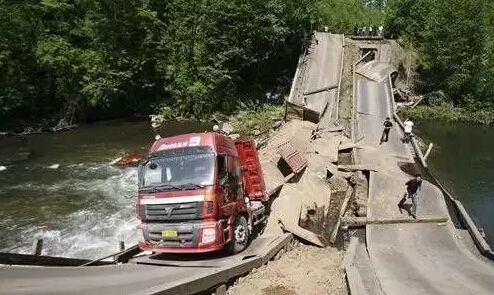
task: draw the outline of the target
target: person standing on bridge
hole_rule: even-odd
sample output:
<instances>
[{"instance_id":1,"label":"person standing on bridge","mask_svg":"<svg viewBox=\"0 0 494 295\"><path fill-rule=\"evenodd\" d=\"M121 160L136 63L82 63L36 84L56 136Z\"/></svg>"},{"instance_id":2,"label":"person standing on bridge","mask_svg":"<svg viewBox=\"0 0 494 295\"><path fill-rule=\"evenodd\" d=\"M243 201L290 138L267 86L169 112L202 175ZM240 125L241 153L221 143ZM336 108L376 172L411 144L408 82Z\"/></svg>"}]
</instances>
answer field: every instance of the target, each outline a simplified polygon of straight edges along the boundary
<instances>
[{"instance_id":1,"label":"person standing on bridge","mask_svg":"<svg viewBox=\"0 0 494 295\"><path fill-rule=\"evenodd\" d=\"M414 219L416 219L417 204L418 198L418 193L421 189L422 181L421 176L420 174L416 174L414 178L406 182L406 188L408 196L411 200L412 201L411 214ZM401 201L399 205L400 209L403 204Z\"/></svg>"},{"instance_id":2,"label":"person standing on bridge","mask_svg":"<svg viewBox=\"0 0 494 295\"><path fill-rule=\"evenodd\" d=\"M388 142L389 132L393 126L393 124L389 118L390 117L386 117L386 120L384 120L384 127L383 134L381 137L381 141L378 143L381 144L384 142Z\"/></svg>"},{"instance_id":3,"label":"person standing on bridge","mask_svg":"<svg viewBox=\"0 0 494 295\"><path fill-rule=\"evenodd\" d=\"M410 120L407 118L403 124L404 126L404 137L403 142L408 143L411 139L412 133L412 129L414 125L414 123Z\"/></svg>"},{"instance_id":4,"label":"person standing on bridge","mask_svg":"<svg viewBox=\"0 0 494 295\"><path fill-rule=\"evenodd\" d=\"M393 125L389 117L386 117L386 118L383 125L384 125L384 128L380 142L381 145L384 142L388 142L389 133L391 128Z\"/></svg>"}]
</instances>

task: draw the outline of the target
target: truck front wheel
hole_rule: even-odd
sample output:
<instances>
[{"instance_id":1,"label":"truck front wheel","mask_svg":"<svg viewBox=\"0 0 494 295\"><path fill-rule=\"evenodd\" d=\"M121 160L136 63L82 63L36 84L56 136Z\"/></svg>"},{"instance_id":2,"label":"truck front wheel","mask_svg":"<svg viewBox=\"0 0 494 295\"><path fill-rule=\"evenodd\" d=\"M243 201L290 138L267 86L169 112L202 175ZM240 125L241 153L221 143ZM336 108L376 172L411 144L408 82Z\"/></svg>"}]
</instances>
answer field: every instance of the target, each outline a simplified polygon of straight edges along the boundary
<instances>
[{"instance_id":1,"label":"truck front wheel","mask_svg":"<svg viewBox=\"0 0 494 295\"><path fill-rule=\"evenodd\" d=\"M234 254L240 253L247 247L250 237L250 233L247 220L245 216L240 215L236 217L233 227L233 234L232 239L229 244L227 249L229 253Z\"/></svg>"}]
</instances>

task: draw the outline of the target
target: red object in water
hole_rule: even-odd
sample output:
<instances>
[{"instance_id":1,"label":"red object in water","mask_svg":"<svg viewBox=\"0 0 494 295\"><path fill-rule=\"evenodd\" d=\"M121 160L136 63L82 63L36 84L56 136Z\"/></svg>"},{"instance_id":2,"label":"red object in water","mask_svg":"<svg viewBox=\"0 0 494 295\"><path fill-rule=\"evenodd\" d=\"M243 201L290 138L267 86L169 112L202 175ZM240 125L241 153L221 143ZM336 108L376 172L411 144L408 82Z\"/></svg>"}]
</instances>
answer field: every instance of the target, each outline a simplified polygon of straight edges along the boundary
<instances>
[{"instance_id":1,"label":"red object in water","mask_svg":"<svg viewBox=\"0 0 494 295\"><path fill-rule=\"evenodd\" d=\"M132 153L128 154L121 159L115 164L120 167L135 166L144 158L133 151Z\"/></svg>"}]
</instances>

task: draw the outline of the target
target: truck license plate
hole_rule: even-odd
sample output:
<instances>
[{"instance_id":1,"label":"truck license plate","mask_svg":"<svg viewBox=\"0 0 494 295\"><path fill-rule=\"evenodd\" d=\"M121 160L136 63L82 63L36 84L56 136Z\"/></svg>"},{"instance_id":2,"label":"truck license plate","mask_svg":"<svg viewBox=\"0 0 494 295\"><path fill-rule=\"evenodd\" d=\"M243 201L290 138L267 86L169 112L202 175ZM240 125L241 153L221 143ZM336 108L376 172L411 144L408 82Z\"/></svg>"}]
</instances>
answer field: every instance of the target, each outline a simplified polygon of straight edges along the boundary
<instances>
[{"instance_id":1,"label":"truck license plate","mask_svg":"<svg viewBox=\"0 0 494 295\"><path fill-rule=\"evenodd\" d=\"M162 232L162 237L167 238L177 238L178 236L178 235L177 231L173 230L165 230L163 231Z\"/></svg>"}]
</instances>

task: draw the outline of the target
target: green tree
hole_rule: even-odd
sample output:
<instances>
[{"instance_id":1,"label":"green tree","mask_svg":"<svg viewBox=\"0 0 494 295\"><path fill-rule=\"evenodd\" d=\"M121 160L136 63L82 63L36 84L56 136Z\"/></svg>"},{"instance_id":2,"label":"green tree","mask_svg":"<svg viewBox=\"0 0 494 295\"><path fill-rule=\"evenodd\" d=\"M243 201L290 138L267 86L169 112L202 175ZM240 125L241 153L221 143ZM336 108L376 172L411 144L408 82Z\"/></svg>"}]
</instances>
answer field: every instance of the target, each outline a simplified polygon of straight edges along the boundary
<instances>
[{"instance_id":1,"label":"green tree","mask_svg":"<svg viewBox=\"0 0 494 295\"><path fill-rule=\"evenodd\" d=\"M371 24L378 24L382 15L380 8L382 1L338 0L168 0L28 0L22 1L0 0L0 128L41 123L53 124L61 118L72 120L97 119L135 115L165 109L170 115L200 118L217 111L230 112L242 105L251 105L264 100L266 92L284 92L293 75L302 46L311 30L321 25L329 25L334 32L351 30L357 22L364 20Z\"/></svg>"},{"instance_id":2,"label":"green tree","mask_svg":"<svg viewBox=\"0 0 494 295\"><path fill-rule=\"evenodd\" d=\"M486 27L492 14L487 11L492 5L486 1L468 0L463 1L459 0L396 0L390 2L386 12L386 27L391 34L404 36L420 53L422 63L419 68L420 80L417 84L421 92L430 92L436 90L442 90L458 105L472 105L476 101L489 99L492 84L485 79L490 75L489 61L493 53L488 53L492 40ZM478 18L485 20L479 23Z\"/></svg>"}]
</instances>

